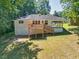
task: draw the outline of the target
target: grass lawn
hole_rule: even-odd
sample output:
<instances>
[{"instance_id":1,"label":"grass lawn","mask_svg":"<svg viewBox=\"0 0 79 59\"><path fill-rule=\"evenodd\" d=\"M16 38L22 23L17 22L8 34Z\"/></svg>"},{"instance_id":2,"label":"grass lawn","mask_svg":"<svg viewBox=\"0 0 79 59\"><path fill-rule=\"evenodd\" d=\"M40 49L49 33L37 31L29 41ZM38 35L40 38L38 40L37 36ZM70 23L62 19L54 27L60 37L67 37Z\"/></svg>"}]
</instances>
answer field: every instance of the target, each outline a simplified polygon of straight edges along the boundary
<instances>
[{"instance_id":1,"label":"grass lawn","mask_svg":"<svg viewBox=\"0 0 79 59\"><path fill-rule=\"evenodd\" d=\"M63 24L63 27L67 30L70 28L77 28L79 26L70 26L68 25L70 24L67 23Z\"/></svg>"},{"instance_id":2,"label":"grass lawn","mask_svg":"<svg viewBox=\"0 0 79 59\"><path fill-rule=\"evenodd\" d=\"M76 34L65 34L63 35L59 35L51 36L47 36L47 37L43 39L41 39L37 40L39 39L31 40L35 45L39 45L37 46L42 49L40 52L39 51L37 55L38 59L79 59L79 45L76 43L79 42L78 38ZM14 49L17 45L12 46L14 39L16 42L15 38L11 38L13 39L1 39L0 42L0 59L27 59L25 51L27 51L23 49L26 47L22 46L20 47L22 48ZM64 24L64 28L68 29L69 28L67 24ZM25 42L22 40L28 40L26 39L28 38L19 38L22 39L21 41ZM10 53L8 53L9 50ZM32 56L31 54L30 56Z\"/></svg>"},{"instance_id":3,"label":"grass lawn","mask_svg":"<svg viewBox=\"0 0 79 59\"><path fill-rule=\"evenodd\" d=\"M77 43L78 39L77 41L78 37L74 35L65 35L63 36L55 36L51 37L53 36L47 37L47 40L40 40L32 41L36 44L40 46L39 47L43 49L40 53L39 51L38 58L39 59L79 59L79 45Z\"/></svg>"}]
</instances>

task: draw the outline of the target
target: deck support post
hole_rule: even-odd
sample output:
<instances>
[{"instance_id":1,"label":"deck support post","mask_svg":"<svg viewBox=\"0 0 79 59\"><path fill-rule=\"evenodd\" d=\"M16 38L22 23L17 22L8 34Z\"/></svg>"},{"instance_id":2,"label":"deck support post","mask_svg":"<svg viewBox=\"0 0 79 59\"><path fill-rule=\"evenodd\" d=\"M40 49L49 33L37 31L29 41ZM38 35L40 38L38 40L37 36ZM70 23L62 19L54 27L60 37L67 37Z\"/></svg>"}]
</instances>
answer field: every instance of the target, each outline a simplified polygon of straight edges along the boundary
<instances>
[{"instance_id":1,"label":"deck support post","mask_svg":"<svg viewBox=\"0 0 79 59\"><path fill-rule=\"evenodd\" d=\"M37 34L35 34L35 38L37 38Z\"/></svg>"},{"instance_id":2,"label":"deck support post","mask_svg":"<svg viewBox=\"0 0 79 59\"><path fill-rule=\"evenodd\" d=\"M30 35L28 35L28 38L30 38Z\"/></svg>"},{"instance_id":3,"label":"deck support post","mask_svg":"<svg viewBox=\"0 0 79 59\"><path fill-rule=\"evenodd\" d=\"M44 38L44 33L42 33L42 38Z\"/></svg>"},{"instance_id":4,"label":"deck support post","mask_svg":"<svg viewBox=\"0 0 79 59\"><path fill-rule=\"evenodd\" d=\"M43 39L44 37L44 28L43 26L42 37Z\"/></svg>"}]
</instances>

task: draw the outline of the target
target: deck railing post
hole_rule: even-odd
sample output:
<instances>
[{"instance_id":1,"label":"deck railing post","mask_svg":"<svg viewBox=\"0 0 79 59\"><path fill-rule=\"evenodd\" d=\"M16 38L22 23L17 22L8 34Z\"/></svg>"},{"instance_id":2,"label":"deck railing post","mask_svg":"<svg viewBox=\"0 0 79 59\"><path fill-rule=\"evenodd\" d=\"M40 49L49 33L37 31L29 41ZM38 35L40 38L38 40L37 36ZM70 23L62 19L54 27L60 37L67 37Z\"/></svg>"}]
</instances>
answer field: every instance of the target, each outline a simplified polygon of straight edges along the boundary
<instances>
[{"instance_id":1,"label":"deck railing post","mask_svg":"<svg viewBox=\"0 0 79 59\"><path fill-rule=\"evenodd\" d=\"M42 33L42 38L44 38L44 33Z\"/></svg>"},{"instance_id":2,"label":"deck railing post","mask_svg":"<svg viewBox=\"0 0 79 59\"><path fill-rule=\"evenodd\" d=\"M37 38L37 34L35 34L35 38Z\"/></svg>"}]
</instances>

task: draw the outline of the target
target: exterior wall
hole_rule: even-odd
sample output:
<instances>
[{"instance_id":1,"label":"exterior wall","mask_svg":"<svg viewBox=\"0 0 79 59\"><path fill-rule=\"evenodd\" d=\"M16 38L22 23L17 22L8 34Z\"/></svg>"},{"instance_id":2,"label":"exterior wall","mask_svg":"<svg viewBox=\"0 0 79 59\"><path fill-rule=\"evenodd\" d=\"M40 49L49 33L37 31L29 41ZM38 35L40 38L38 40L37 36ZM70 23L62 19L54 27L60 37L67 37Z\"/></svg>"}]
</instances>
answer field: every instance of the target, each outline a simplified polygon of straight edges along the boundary
<instances>
[{"instance_id":1,"label":"exterior wall","mask_svg":"<svg viewBox=\"0 0 79 59\"><path fill-rule=\"evenodd\" d=\"M48 25L51 26L52 26L51 21L52 20L48 20Z\"/></svg>"},{"instance_id":2,"label":"exterior wall","mask_svg":"<svg viewBox=\"0 0 79 59\"><path fill-rule=\"evenodd\" d=\"M28 35L28 25L26 24L31 23L33 22L30 20L27 22L27 20L21 20L25 23L21 24L19 24L19 20L15 20L14 22L15 28L15 35ZM52 24L52 22L51 24L52 20L48 20L48 25L51 26L52 26L53 31L51 31L56 33L59 32L63 32L63 27L57 27L57 26ZM42 21L41 22L42 24Z\"/></svg>"},{"instance_id":3,"label":"exterior wall","mask_svg":"<svg viewBox=\"0 0 79 59\"><path fill-rule=\"evenodd\" d=\"M27 35L28 34L28 30L26 21L23 21L23 24L19 24L19 20L17 20L14 22L15 26L15 35Z\"/></svg>"},{"instance_id":4,"label":"exterior wall","mask_svg":"<svg viewBox=\"0 0 79 59\"><path fill-rule=\"evenodd\" d=\"M60 28L54 27L56 28L53 28L55 33L62 32L63 32L63 28L62 27Z\"/></svg>"},{"instance_id":5,"label":"exterior wall","mask_svg":"<svg viewBox=\"0 0 79 59\"><path fill-rule=\"evenodd\" d=\"M48 23L49 26L56 27L60 27L58 26L57 25L52 23L54 21L50 20L49 19ZM62 23L60 23L61 25L62 28L63 26L63 20L62 22L61 20Z\"/></svg>"},{"instance_id":6,"label":"exterior wall","mask_svg":"<svg viewBox=\"0 0 79 59\"><path fill-rule=\"evenodd\" d=\"M51 31L55 33L62 32L63 32L63 22L62 20L61 27L59 27L55 24L52 24L53 21L51 20L49 20L48 23L49 26L52 26L53 31Z\"/></svg>"}]
</instances>

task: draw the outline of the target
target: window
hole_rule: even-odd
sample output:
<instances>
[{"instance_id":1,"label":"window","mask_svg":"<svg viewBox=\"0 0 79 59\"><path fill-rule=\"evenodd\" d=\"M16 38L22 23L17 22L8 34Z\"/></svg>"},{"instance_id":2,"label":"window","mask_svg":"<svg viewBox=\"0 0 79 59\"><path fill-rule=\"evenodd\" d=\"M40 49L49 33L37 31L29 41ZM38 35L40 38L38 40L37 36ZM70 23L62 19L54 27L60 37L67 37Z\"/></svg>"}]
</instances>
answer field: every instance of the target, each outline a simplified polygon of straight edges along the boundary
<instances>
[{"instance_id":1,"label":"window","mask_svg":"<svg viewBox=\"0 0 79 59\"><path fill-rule=\"evenodd\" d=\"M35 21L35 24L37 24L37 21Z\"/></svg>"},{"instance_id":2,"label":"window","mask_svg":"<svg viewBox=\"0 0 79 59\"><path fill-rule=\"evenodd\" d=\"M19 24L23 24L24 22L21 20L20 19Z\"/></svg>"},{"instance_id":3,"label":"window","mask_svg":"<svg viewBox=\"0 0 79 59\"><path fill-rule=\"evenodd\" d=\"M52 24L54 26L58 27L62 27L62 23L58 21L52 21L51 25Z\"/></svg>"},{"instance_id":4,"label":"window","mask_svg":"<svg viewBox=\"0 0 79 59\"><path fill-rule=\"evenodd\" d=\"M40 21L38 21L38 24L40 24Z\"/></svg>"},{"instance_id":5,"label":"window","mask_svg":"<svg viewBox=\"0 0 79 59\"><path fill-rule=\"evenodd\" d=\"M36 21L33 21L33 25L35 22Z\"/></svg>"},{"instance_id":6,"label":"window","mask_svg":"<svg viewBox=\"0 0 79 59\"><path fill-rule=\"evenodd\" d=\"M38 24L38 21L33 21L33 24Z\"/></svg>"},{"instance_id":7,"label":"window","mask_svg":"<svg viewBox=\"0 0 79 59\"><path fill-rule=\"evenodd\" d=\"M47 19L45 22L46 26L48 23Z\"/></svg>"}]
</instances>

